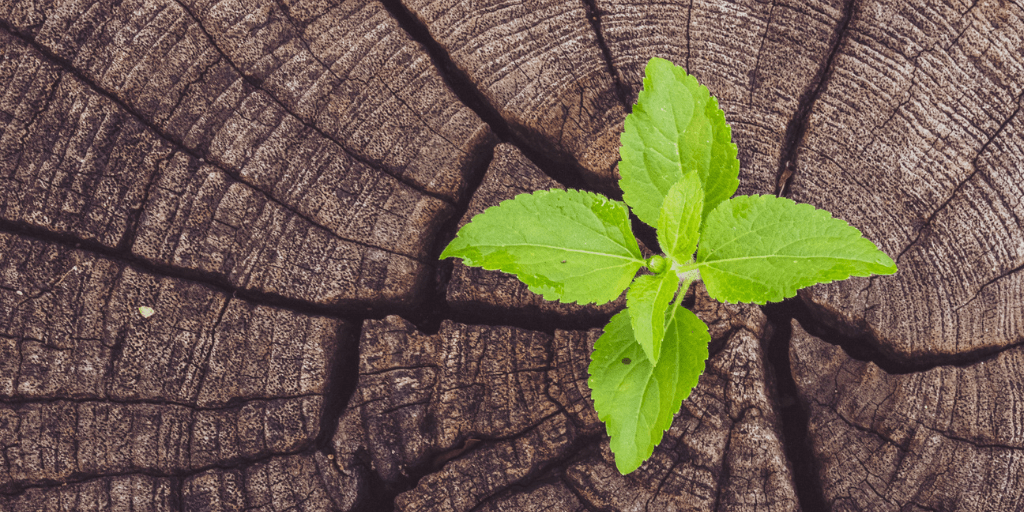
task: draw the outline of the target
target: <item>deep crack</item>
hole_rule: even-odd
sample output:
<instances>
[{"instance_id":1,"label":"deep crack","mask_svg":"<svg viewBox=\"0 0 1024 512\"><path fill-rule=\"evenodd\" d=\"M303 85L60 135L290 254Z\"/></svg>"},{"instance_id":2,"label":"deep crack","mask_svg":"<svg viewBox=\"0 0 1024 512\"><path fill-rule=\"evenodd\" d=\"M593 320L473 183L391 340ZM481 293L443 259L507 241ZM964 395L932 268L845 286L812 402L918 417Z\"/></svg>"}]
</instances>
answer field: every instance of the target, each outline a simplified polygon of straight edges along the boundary
<instances>
[{"instance_id":1,"label":"deep crack","mask_svg":"<svg viewBox=\"0 0 1024 512\"><path fill-rule=\"evenodd\" d=\"M774 194L781 197L786 195L788 186L792 179L796 169L796 157L805 135L811 110L823 91L832 74L834 61L844 40L854 13L856 0L846 0L843 8L842 15L832 36L829 54L808 87L800 97L796 111L787 125L784 136L781 154L777 170Z\"/></svg>"},{"instance_id":2,"label":"deep crack","mask_svg":"<svg viewBox=\"0 0 1024 512\"><path fill-rule=\"evenodd\" d=\"M541 138L538 134L532 133L526 127L514 126L507 121L470 78L454 61L442 44L433 38L424 22L406 7L401 0L381 0L384 6L398 24L411 38L425 49L436 69L448 87L464 105L468 107L489 126L501 141L515 145L523 155L548 176L568 188L586 189L591 188L583 177L586 173L574 156L533 142ZM601 190L614 195L617 191Z\"/></svg>"},{"instance_id":3,"label":"deep crack","mask_svg":"<svg viewBox=\"0 0 1024 512\"><path fill-rule=\"evenodd\" d=\"M796 494L801 509L806 512L829 510L818 475L819 468L815 462L808 435L809 412L803 408L798 399L798 393L789 360L789 348L792 336L791 320L800 314L800 298L791 298L779 303L772 303L762 307L772 329L772 335L764 347L767 368L775 379L775 393L779 408L779 415L782 421L783 446L787 460L791 466Z\"/></svg>"}]
</instances>

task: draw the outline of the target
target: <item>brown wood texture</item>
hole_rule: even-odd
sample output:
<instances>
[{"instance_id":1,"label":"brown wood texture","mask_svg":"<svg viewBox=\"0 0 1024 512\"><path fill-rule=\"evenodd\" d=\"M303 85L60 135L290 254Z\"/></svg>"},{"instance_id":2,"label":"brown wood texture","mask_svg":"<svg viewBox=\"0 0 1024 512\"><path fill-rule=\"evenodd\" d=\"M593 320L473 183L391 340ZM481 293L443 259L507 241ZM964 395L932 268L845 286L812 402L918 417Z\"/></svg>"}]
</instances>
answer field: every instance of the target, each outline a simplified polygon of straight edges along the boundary
<instances>
[{"instance_id":1,"label":"brown wood texture","mask_svg":"<svg viewBox=\"0 0 1024 512\"><path fill-rule=\"evenodd\" d=\"M599 0L498 2L483 0L0 0L0 510L666 511L671 510L1018 510L1024 506L1020 347L1024 340L1024 119L1024 5L1012 0L777 0ZM643 65L655 55L685 66L718 97L739 148L742 194L779 194L823 208L850 222L899 262L899 274L816 286L783 304L760 307L716 304L698 284L685 302L712 327L709 368L649 461L631 476L618 475L586 387L590 348L607 319L624 305L580 306L545 302L512 277L436 260L442 248L472 216L522 192L576 186L615 195L619 131L642 84ZM655 250L652 232L640 229L642 248Z\"/></svg>"},{"instance_id":2,"label":"brown wood texture","mask_svg":"<svg viewBox=\"0 0 1024 512\"><path fill-rule=\"evenodd\" d=\"M1024 417L1020 413L1024 392L1019 379L1024 358L1020 346L968 364L936 367L909 373L888 372L870 361L861 361L794 325L790 356L799 393L809 410L809 438L818 462L823 492L836 510L1017 510L1024 507Z\"/></svg>"}]
</instances>

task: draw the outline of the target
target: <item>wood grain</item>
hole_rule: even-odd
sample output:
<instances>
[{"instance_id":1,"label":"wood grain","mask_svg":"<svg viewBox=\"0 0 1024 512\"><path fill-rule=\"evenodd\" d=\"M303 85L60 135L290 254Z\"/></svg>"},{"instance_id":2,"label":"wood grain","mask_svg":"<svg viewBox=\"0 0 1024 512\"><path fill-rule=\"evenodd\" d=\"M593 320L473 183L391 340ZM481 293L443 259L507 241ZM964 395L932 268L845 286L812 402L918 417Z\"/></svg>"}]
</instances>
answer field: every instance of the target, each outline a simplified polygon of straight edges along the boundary
<instances>
[{"instance_id":1,"label":"wood grain","mask_svg":"<svg viewBox=\"0 0 1024 512\"><path fill-rule=\"evenodd\" d=\"M536 0L508 3L496 1L438 0L406 0L401 3L412 13L487 102L524 141L557 165L578 168L587 182L600 189L613 190L613 169L617 160L618 135L627 111L598 44L585 3Z\"/></svg>"},{"instance_id":2,"label":"wood grain","mask_svg":"<svg viewBox=\"0 0 1024 512\"><path fill-rule=\"evenodd\" d=\"M1024 340L1021 108L1024 91L1024 7L1013 1L778 0L602 0L509 2L449 0L3 0L0 14L0 510L718 510L1014 510L1022 507L1019 350ZM812 287L791 303L764 309L713 303L698 285L686 300L712 330L709 367L650 461L629 477L617 474L586 385L589 352L600 326L623 304L579 307L544 302L511 277L436 260L441 248L472 215L523 192L567 185L615 195L619 132L652 55L684 65L718 97L739 148L742 193L777 193L824 208L855 226L899 262L899 274ZM788 366L780 355L792 315L820 340L793 325Z\"/></svg>"},{"instance_id":3,"label":"wood grain","mask_svg":"<svg viewBox=\"0 0 1024 512\"><path fill-rule=\"evenodd\" d=\"M1024 505L1024 420L1019 413L1024 394L1020 381L1024 352L1018 347L969 364L937 367L912 373L888 373L873 363L851 359L841 348L809 334L794 322L790 359L801 400L809 410L809 438L818 464L821 489L833 510L1016 510Z\"/></svg>"},{"instance_id":4,"label":"wood grain","mask_svg":"<svg viewBox=\"0 0 1024 512\"><path fill-rule=\"evenodd\" d=\"M895 259L901 270L896 276L853 280L809 290L805 297L820 311L822 318L850 332L868 333L885 353L903 362L952 361L955 354L991 351L1024 341L1024 315L1020 269L1024 261L1021 226L1024 156L1019 143L1024 125L1019 113L1024 92L1024 61L1020 53L1024 39L1024 9L1014 3L981 1L973 4L907 2L895 4L874 1L857 6L834 60L831 78L809 115L806 136L798 155L791 197L826 209L854 225Z\"/></svg>"},{"instance_id":5,"label":"wood grain","mask_svg":"<svg viewBox=\"0 0 1024 512\"><path fill-rule=\"evenodd\" d=\"M451 209L446 204L408 189L370 190L356 178L352 185L357 194L348 200L346 221L332 229L305 215L302 208L283 202L243 181L234 172L207 163L156 133L147 123L19 39L0 31L8 61L6 83L28 95L9 94L4 111L15 113L28 122L12 122L2 141L5 159L3 219L99 244L177 269L216 276L236 287L318 303L348 305L411 304L429 277L429 268L419 261ZM36 91L50 91L48 96L34 101Z\"/></svg>"},{"instance_id":6,"label":"wood grain","mask_svg":"<svg viewBox=\"0 0 1024 512\"><path fill-rule=\"evenodd\" d=\"M337 363L339 344L349 343L350 322L254 304L198 283L160 276L94 254L43 242L35 242L0 234L0 318L4 319L0 340L3 372L0 381L0 437L5 448L0 457L0 492L7 494L27 488L133 474L168 477L308 449L319 434L331 370ZM154 310L148 318L138 310L142 305Z\"/></svg>"},{"instance_id":7,"label":"wood grain","mask_svg":"<svg viewBox=\"0 0 1024 512\"><path fill-rule=\"evenodd\" d=\"M771 193L777 189L779 173L787 167L792 141L788 139L811 96L822 80L822 72L843 17L844 3L839 1L778 2L677 0L658 2L634 0L597 0L596 4L602 13L601 26L615 70L634 101L642 86L643 70L650 57L661 57L683 67L705 85L718 100L732 129L733 142L737 144L741 163L740 194Z\"/></svg>"},{"instance_id":8,"label":"wood grain","mask_svg":"<svg viewBox=\"0 0 1024 512\"><path fill-rule=\"evenodd\" d=\"M697 293L697 311L714 326L715 346L720 348L653 457L636 472L624 477L615 470L604 430L595 413L586 383L590 350L600 331L556 331L554 336L521 328L466 325L445 321L437 335L425 335L397 316L364 323L361 341L360 376L356 392L334 438L333 446L343 477L344 493L360 495L351 511L370 508L374 493L395 494L397 510L498 510L536 495L540 505L559 510L628 509L634 502L658 509L669 507L733 510L798 510L791 471L783 453L779 419L759 341L767 334L765 318L756 307L727 307L709 300L702 288Z\"/></svg>"}]
</instances>

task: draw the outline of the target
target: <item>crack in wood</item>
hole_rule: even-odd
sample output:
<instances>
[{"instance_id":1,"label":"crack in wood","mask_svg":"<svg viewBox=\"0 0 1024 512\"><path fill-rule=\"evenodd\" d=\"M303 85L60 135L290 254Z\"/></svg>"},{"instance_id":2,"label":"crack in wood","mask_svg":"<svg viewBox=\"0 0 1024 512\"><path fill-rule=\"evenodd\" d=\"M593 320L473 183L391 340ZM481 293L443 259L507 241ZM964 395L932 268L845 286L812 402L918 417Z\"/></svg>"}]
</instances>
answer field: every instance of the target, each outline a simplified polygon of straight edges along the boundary
<instances>
[{"instance_id":1,"label":"crack in wood","mask_svg":"<svg viewBox=\"0 0 1024 512\"><path fill-rule=\"evenodd\" d=\"M93 481L102 481L117 477L141 475L156 478L165 478L177 480L179 483L193 476L212 470L220 470L229 471L243 469L279 458L301 455L311 455L317 451L307 445L293 451L269 454L246 460L241 460L233 464L214 464L179 472L166 472L151 471L142 469L123 472L115 472L91 475L76 475L60 481L50 480L35 484L17 486L8 491L0 485L0 496L11 497L17 497L32 489L44 489L62 487L70 485L87 483Z\"/></svg>"},{"instance_id":2,"label":"crack in wood","mask_svg":"<svg viewBox=\"0 0 1024 512\"><path fill-rule=\"evenodd\" d=\"M625 109L627 113L631 112L632 107L632 103L630 99L631 93L627 87L623 83L619 72L615 66L611 50L605 39L602 27L602 12L596 4L596 0L581 0L587 12L587 20L591 25L596 37L597 44L605 61L608 72L611 76L618 99Z\"/></svg>"},{"instance_id":3,"label":"crack in wood","mask_svg":"<svg viewBox=\"0 0 1024 512\"><path fill-rule=\"evenodd\" d=\"M944 210L961 191L965 185L981 172L978 161L992 143L1001 135L1003 131L1016 117L1024 105L1024 91L1016 99L1017 105L1013 112L1002 121L998 127L977 152L971 163L973 171L957 185L947 198L935 208L932 212L916 229L917 233L914 239L898 253L894 261L898 262L911 248L917 244L932 224L937 215ZM875 279L877 275L870 278Z\"/></svg>"},{"instance_id":4,"label":"crack in wood","mask_svg":"<svg viewBox=\"0 0 1024 512\"><path fill-rule=\"evenodd\" d=\"M0 19L0 30L16 38L67 73L73 76L91 90L109 101L141 123L155 136L173 147L178 151L201 163L210 165L236 182L244 184L266 196L271 202L290 214L316 227L324 230L339 240L367 248L378 250L416 261L425 265L430 265L434 262L422 260L419 256L402 254L390 249L380 247L358 240L346 237L294 208L271 193L263 190L233 170L214 161L209 160L165 133L155 125L112 93L79 72L69 63L43 46L9 26L4 19ZM438 197L447 204L452 204L448 200ZM142 209L147 205L143 204Z\"/></svg>"},{"instance_id":5,"label":"crack in wood","mask_svg":"<svg viewBox=\"0 0 1024 512\"><path fill-rule=\"evenodd\" d=\"M385 173L391 176L420 193L450 204L451 201L440 194L426 189L420 185L405 179L402 175L393 173L381 165L375 163L352 151L338 140L325 132L318 126L309 122L286 106L278 97L263 87L262 83L250 74L244 73L220 46L217 40L206 28L199 17L181 0L173 0L179 7L185 11L225 62L250 86L261 92L274 101L277 106L300 122L303 126L315 132L326 140L331 141L349 157L362 164ZM330 68L326 68L328 72L332 72Z\"/></svg>"},{"instance_id":6,"label":"crack in wood","mask_svg":"<svg viewBox=\"0 0 1024 512\"><path fill-rule=\"evenodd\" d=\"M223 276L206 272L180 268L153 262L130 253L124 253L94 241L62 233L55 233L32 225L0 219L0 232L16 235L24 238L62 246L68 249L86 251L114 261L120 262L157 276L174 278L196 283L212 288L228 296L240 298L255 304L271 306L294 312L308 315L312 314L356 322L366 318L382 318L390 314L409 314L408 310L390 306L386 310L358 305L325 305L271 293L237 287L233 285Z\"/></svg>"},{"instance_id":7,"label":"crack in wood","mask_svg":"<svg viewBox=\"0 0 1024 512\"><path fill-rule=\"evenodd\" d=\"M796 157L805 135L809 118L814 105L822 93L831 76L834 62L839 50L846 38L850 23L853 17L857 0L845 0L841 17L833 34L828 55L808 87L800 97L796 111L786 127L781 154L777 170L774 195L784 197L787 192L787 186L791 181L796 169Z\"/></svg>"},{"instance_id":8,"label":"crack in wood","mask_svg":"<svg viewBox=\"0 0 1024 512\"><path fill-rule=\"evenodd\" d=\"M584 172L577 160L570 154L556 151L552 148L542 148L529 141L538 137L524 137L518 133L526 128L516 129L505 119L467 75L453 60L443 45L433 38L425 24L403 4L401 0L381 0L382 4L403 30L426 50L438 72L448 87L464 105L468 107L491 128L501 141L515 145L525 156L547 175L568 188L587 189L588 185L583 181Z\"/></svg>"}]
</instances>

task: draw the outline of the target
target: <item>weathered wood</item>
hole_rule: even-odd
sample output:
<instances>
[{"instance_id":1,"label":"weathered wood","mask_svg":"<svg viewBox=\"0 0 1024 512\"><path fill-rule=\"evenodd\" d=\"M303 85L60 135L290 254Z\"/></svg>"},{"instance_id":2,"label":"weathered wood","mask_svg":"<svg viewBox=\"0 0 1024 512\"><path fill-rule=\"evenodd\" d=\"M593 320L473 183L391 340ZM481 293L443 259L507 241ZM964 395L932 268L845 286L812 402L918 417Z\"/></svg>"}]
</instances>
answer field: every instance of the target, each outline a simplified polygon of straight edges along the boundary
<instances>
[{"instance_id":1,"label":"weathered wood","mask_svg":"<svg viewBox=\"0 0 1024 512\"><path fill-rule=\"evenodd\" d=\"M952 361L955 354L997 349L1024 341L1024 310L1021 306L1024 253L1022 238L1024 155L1019 142L1024 134L1024 120L1019 114L1024 93L1024 7L1011 2L981 1L972 4L874 1L855 4L849 26L835 57L829 82L809 114L805 139L798 152L791 196L798 201L813 203L850 222L897 260L901 270L896 276L859 279L813 288L804 296L822 312L821 318L852 332L867 331L887 355L912 364L932 360Z\"/></svg>"},{"instance_id":2,"label":"weathered wood","mask_svg":"<svg viewBox=\"0 0 1024 512\"><path fill-rule=\"evenodd\" d=\"M287 110L360 157L373 162L416 187L455 201L460 199L470 172L475 172L493 137L488 127L447 88L425 52L402 31L378 1L296 1L280 3L266 0L240 1L190 0L181 4L197 19L214 44L240 73L285 106Z\"/></svg>"},{"instance_id":3,"label":"weathered wood","mask_svg":"<svg viewBox=\"0 0 1024 512\"><path fill-rule=\"evenodd\" d=\"M136 474L132 475L96 478L80 483L67 484L52 488L28 488L24 493L11 497L0 495L0 504L4 510L12 512L60 512L72 510L136 510L142 512L169 512L178 510L182 507L178 491L180 487L177 479Z\"/></svg>"},{"instance_id":4,"label":"weathered wood","mask_svg":"<svg viewBox=\"0 0 1024 512\"><path fill-rule=\"evenodd\" d=\"M4 156L2 219L101 243L171 267L218 276L236 287L324 304L411 305L429 277L431 270L419 261L450 209L441 202L407 189L368 190L354 177L353 190L364 189L344 207L350 212L342 229L328 230L293 207L243 183L231 173L204 163L159 136L140 119L21 41L0 31L7 63L0 77L11 92L0 107L13 118L0 143Z\"/></svg>"},{"instance_id":5,"label":"weathered wood","mask_svg":"<svg viewBox=\"0 0 1024 512\"><path fill-rule=\"evenodd\" d=\"M541 296L529 291L526 285L510 274L466 266L456 259L446 293L446 299L452 310L463 317L509 319L534 322L588 323L592 325L601 320L605 321L625 306L625 293L614 301L599 306L570 304L544 300ZM564 187L545 175L513 146L508 144L499 144L495 149L494 157L481 184L476 190L463 217L459 221L459 229L486 209L524 193Z\"/></svg>"},{"instance_id":6,"label":"weathered wood","mask_svg":"<svg viewBox=\"0 0 1024 512\"><path fill-rule=\"evenodd\" d=\"M63 60L102 89L127 105L174 142L241 173L285 187L283 191L300 197L306 194L294 188L295 173L314 183L323 178L320 203L332 197L335 187L349 180L349 187L386 179L352 160L368 161L414 187L454 200L463 188L466 168L492 136L478 117L458 102L429 64L429 58L386 14L378 2L345 2L344 6L295 1L294 6L257 1L247 6L234 2L192 4L173 0L89 1L62 10L53 4L7 1L0 15L16 31ZM305 163L290 173L286 153L315 150L335 155L312 169ZM376 181L358 175L377 174Z\"/></svg>"},{"instance_id":7,"label":"weathered wood","mask_svg":"<svg viewBox=\"0 0 1024 512\"><path fill-rule=\"evenodd\" d=\"M215 48L185 9L172 2L114 6L101 2L88 12L91 16L111 18L102 30L86 32L87 41L78 42L89 55L77 55L78 48L68 45L65 26L78 18L73 11L35 12L29 7L14 10L27 18L10 20L14 24L37 22L26 30L30 43L19 43L6 36L29 59L43 59L53 81L80 76L89 81L81 86L85 96L108 96L124 108L153 130L153 137L161 137L193 157L208 159L224 172L266 193L271 199L342 238L413 257L422 257L440 224L452 213L449 205L353 158L346 148L294 115L267 93L251 85ZM152 55L141 50L125 55L117 41L132 40L144 45L153 33L165 33ZM63 59L59 63L24 47L32 44ZM137 76L151 67L161 69L155 77ZM436 172L442 161L419 164ZM170 45L174 59L155 50ZM61 65L75 66L75 71L61 71ZM460 177L456 188L465 187ZM61 126L35 127L42 130ZM78 122L70 118L61 124ZM459 176L470 171L460 168ZM380 128L390 133L394 127Z\"/></svg>"},{"instance_id":8,"label":"weathered wood","mask_svg":"<svg viewBox=\"0 0 1024 512\"><path fill-rule=\"evenodd\" d=\"M779 2L681 0L650 2L639 0L595 0L601 12L601 26L613 65L621 81L631 92L631 102L641 89L644 66L651 57L661 57L683 66L716 96L732 128L733 140L738 146L741 167L740 194L773 193L781 167L785 166L792 141L787 140L789 125L800 115L801 101L817 87L843 13L844 3L840 1Z\"/></svg>"},{"instance_id":9,"label":"weathered wood","mask_svg":"<svg viewBox=\"0 0 1024 512\"><path fill-rule=\"evenodd\" d=\"M223 511L244 510L268 511L293 510L299 512L312 512L336 509L347 497L336 494L337 471L330 460L319 451L312 454L278 457L242 468L230 470L215 469L200 473L183 480L181 498L185 510Z\"/></svg>"},{"instance_id":10,"label":"weathered wood","mask_svg":"<svg viewBox=\"0 0 1024 512\"><path fill-rule=\"evenodd\" d=\"M600 49L585 3L536 0L508 3L493 1L439 0L403 0L402 4L414 15L489 104L523 140L557 165L578 167L591 185L607 190L615 189L613 170L618 159L618 138L627 109Z\"/></svg>"},{"instance_id":11,"label":"weathered wood","mask_svg":"<svg viewBox=\"0 0 1024 512\"><path fill-rule=\"evenodd\" d=\"M225 511L240 510L267 511L291 510L312 512L329 510L344 502L345 497L332 493L337 472L326 457L319 454L276 457L235 470L212 469L187 477L154 477L143 475L102 477L51 488L31 488L13 498L0 495L0 504L6 512L52 512L74 510L130 510L150 512L185 510Z\"/></svg>"},{"instance_id":12,"label":"weathered wood","mask_svg":"<svg viewBox=\"0 0 1024 512\"><path fill-rule=\"evenodd\" d=\"M520 3L408 0L44 0L8 0L0 3L0 509L339 510L796 510L796 483L839 510L1010 510L1022 508L1019 345L1024 341L1021 103L1024 92L1024 10L1019 2L851 0L802 2L594 0ZM818 330L877 345L873 356L890 374L794 327L790 365L806 409L813 460L786 461L772 371L761 348L770 331L758 308L713 304L699 287L691 300L713 333L709 368L650 461L629 477L618 475L588 394L586 367L595 329L622 301L597 308L546 303L508 276L455 265L450 280L434 258L463 206L463 219L518 193L557 186L536 167L569 183L614 192L619 130L651 55L682 63L719 97L739 149L742 193L782 192L845 218L899 261L899 275L816 287L802 293ZM820 481L793 482L791 462ZM357 377L352 330L362 323ZM441 329L422 333L397 313ZM426 311L451 312L452 318L428 318Z\"/></svg>"},{"instance_id":13,"label":"weathered wood","mask_svg":"<svg viewBox=\"0 0 1024 512\"><path fill-rule=\"evenodd\" d=\"M556 331L554 336L518 328L463 325L445 321L437 335L425 335L398 317L365 322L361 340L360 381L335 436L334 447L347 494L361 494L352 511L371 502L373 493L397 493L397 510L468 510L480 507L500 510L537 492L540 502L556 510L580 508L625 509L633 503L647 503L656 509L687 508L729 510L798 510L791 472L783 453L777 408L759 342L766 334L766 319L757 308L719 305L707 298L701 287L695 309L715 327L715 347L721 347L651 460L627 478L615 471L602 424L597 420L586 383L590 350L600 331Z\"/></svg>"},{"instance_id":14,"label":"weathered wood","mask_svg":"<svg viewBox=\"0 0 1024 512\"><path fill-rule=\"evenodd\" d=\"M319 434L332 367L338 364L338 344L348 342L349 322L253 304L197 283L158 276L85 251L0 234L0 352L3 356L0 377L0 493L10 493L26 487L47 486L102 477L138 473L153 476L171 476L307 450ZM137 308L151 307L154 313L146 318Z\"/></svg>"},{"instance_id":15,"label":"weathered wood","mask_svg":"<svg viewBox=\"0 0 1024 512\"><path fill-rule=\"evenodd\" d=\"M870 362L854 360L839 347L808 334L794 321L790 359L801 400L809 410L809 438L816 458L821 488L833 510L1020 510L1024 505L1024 417L1020 415L1024 394L1020 379L1024 362L1024 349L1017 347L966 365L936 367L912 373L889 373Z\"/></svg>"}]
</instances>

